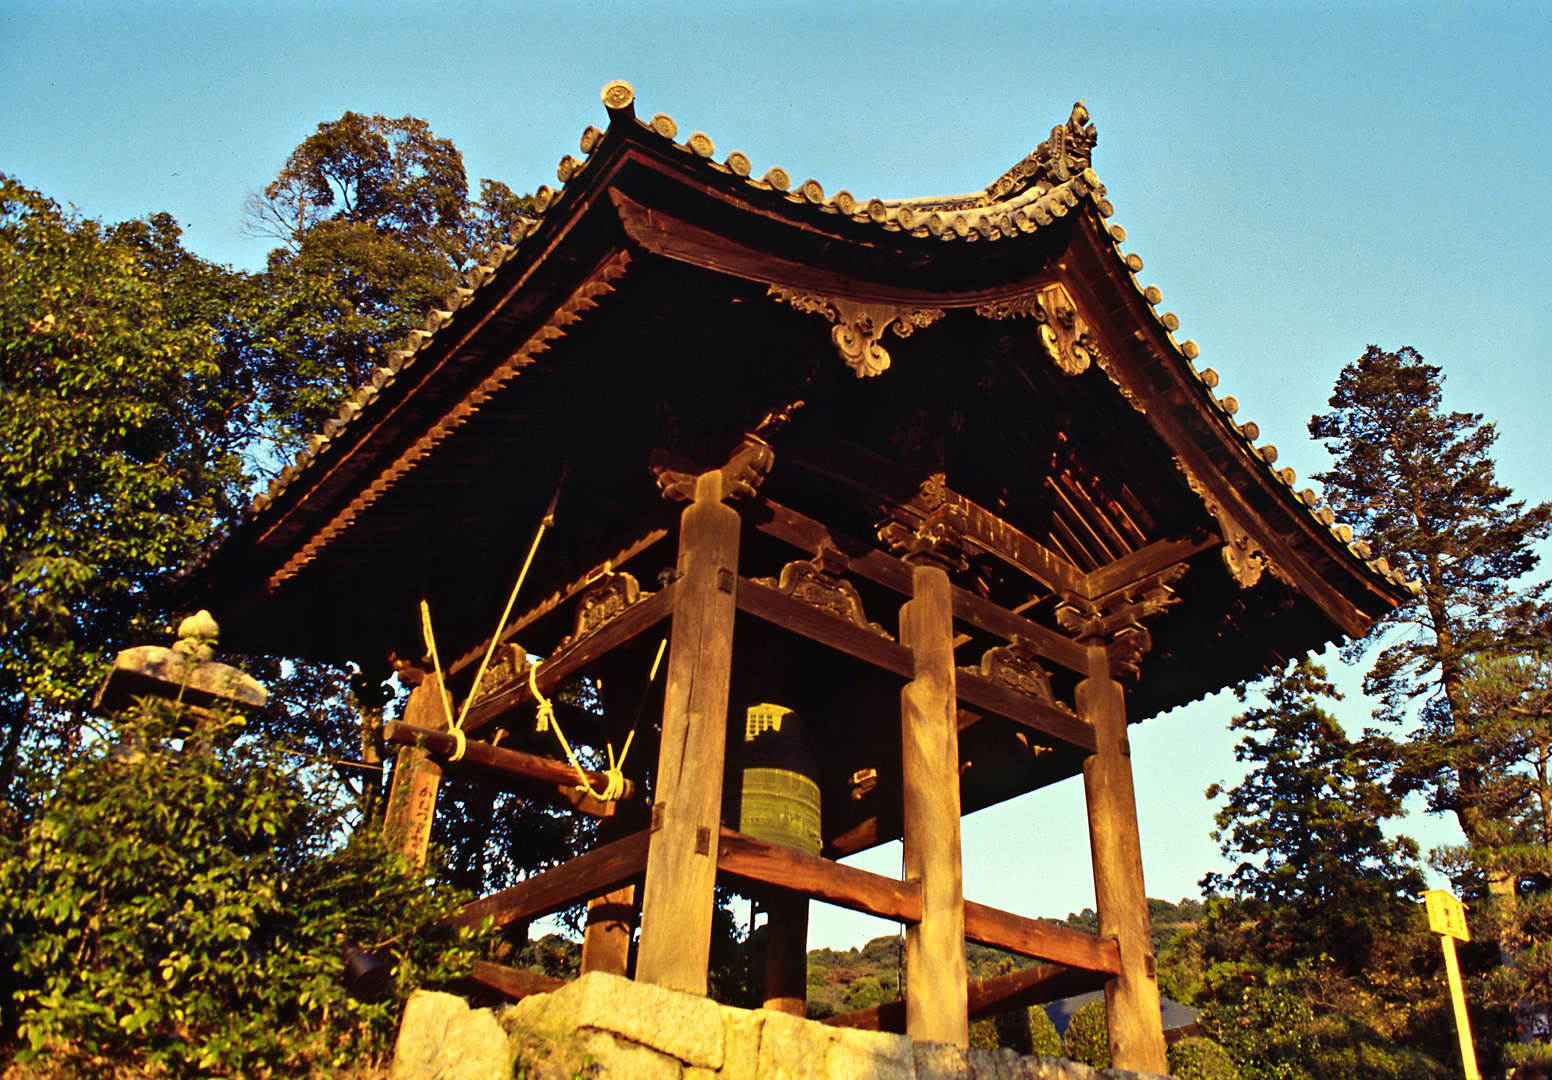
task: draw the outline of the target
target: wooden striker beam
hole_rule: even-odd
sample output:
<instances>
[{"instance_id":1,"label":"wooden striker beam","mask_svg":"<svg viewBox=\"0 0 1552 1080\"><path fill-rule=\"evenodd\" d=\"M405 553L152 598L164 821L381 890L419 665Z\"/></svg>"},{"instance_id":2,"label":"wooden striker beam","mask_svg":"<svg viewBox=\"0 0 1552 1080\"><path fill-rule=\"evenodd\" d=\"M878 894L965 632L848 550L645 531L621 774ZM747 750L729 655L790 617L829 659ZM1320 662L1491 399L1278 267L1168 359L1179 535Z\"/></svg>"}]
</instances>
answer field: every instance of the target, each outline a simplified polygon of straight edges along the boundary
<instances>
[{"instance_id":1,"label":"wooden striker beam","mask_svg":"<svg viewBox=\"0 0 1552 1080\"><path fill-rule=\"evenodd\" d=\"M1105 991L1113 1068L1166 1073L1166 1047L1163 1035L1143 871L1122 687L1112 678L1104 644L1089 643L1089 676L1076 687L1077 713L1094 727L1098 750L1086 760L1083 771L1100 936L1117 938L1121 972L1107 983Z\"/></svg>"},{"instance_id":2,"label":"wooden striker beam","mask_svg":"<svg viewBox=\"0 0 1552 1080\"><path fill-rule=\"evenodd\" d=\"M697 478L694 500L682 513L676 587L650 845L643 894L637 979L684 992L705 995L714 900L737 583L740 516L725 503L722 471L710 471Z\"/></svg>"},{"instance_id":3,"label":"wooden striker beam","mask_svg":"<svg viewBox=\"0 0 1552 1080\"><path fill-rule=\"evenodd\" d=\"M899 634L913 654L914 679L902 689L903 860L905 881L921 884L922 919L906 931L906 965L909 981L906 998L906 1031L912 1038L968 1046L967 980L960 830L955 661L953 653L952 594L948 575L939 567L917 566L913 569L913 598L902 607Z\"/></svg>"}]
</instances>

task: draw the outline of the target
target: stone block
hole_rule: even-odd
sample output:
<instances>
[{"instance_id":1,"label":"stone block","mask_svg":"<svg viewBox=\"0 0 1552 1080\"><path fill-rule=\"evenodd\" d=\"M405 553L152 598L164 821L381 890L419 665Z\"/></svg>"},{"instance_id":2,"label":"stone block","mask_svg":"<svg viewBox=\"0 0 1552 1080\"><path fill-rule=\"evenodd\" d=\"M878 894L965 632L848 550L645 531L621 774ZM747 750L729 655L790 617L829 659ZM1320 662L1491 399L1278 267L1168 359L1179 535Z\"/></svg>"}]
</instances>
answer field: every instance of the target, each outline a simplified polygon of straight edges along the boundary
<instances>
[{"instance_id":1,"label":"stone block","mask_svg":"<svg viewBox=\"0 0 1552 1080\"><path fill-rule=\"evenodd\" d=\"M509 1010L510 1022L563 1031L594 1027L668 1055L683 1063L718 1070L724 1063L724 1026L721 1008L710 1000L657 987L601 972L590 972L553 993L528 997Z\"/></svg>"},{"instance_id":2,"label":"stone block","mask_svg":"<svg viewBox=\"0 0 1552 1080\"><path fill-rule=\"evenodd\" d=\"M390 1080L506 1080L512 1075L513 1057L506 1032L489 1009L472 1009L463 998L443 993L417 991L406 1004L389 1076Z\"/></svg>"},{"instance_id":3,"label":"stone block","mask_svg":"<svg viewBox=\"0 0 1552 1080\"><path fill-rule=\"evenodd\" d=\"M974 1080L972 1070L966 1055L967 1051L952 1044L937 1042L924 1041L914 1044L914 1061L917 1080Z\"/></svg>"},{"instance_id":4,"label":"stone block","mask_svg":"<svg viewBox=\"0 0 1552 1080\"><path fill-rule=\"evenodd\" d=\"M753 1011L724 1006L721 1011L724 1019L724 1063L721 1074L728 1080L754 1080L758 1073L760 1044L766 1013L763 1009Z\"/></svg>"},{"instance_id":5,"label":"stone block","mask_svg":"<svg viewBox=\"0 0 1552 1080\"><path fill-rule=\"evenodd\" d=\"M619 1038L607 1032L592 1029L582 1035L577 1044L583 1056L582 1069L578 1072L600 1080L681 1080L684 1069L677 1059L629 1040Z\"/></svg>"},{"instance_id":6,"label":"stone block","mask_svg":"<svg viewBox=\"0 0 1552 1080\"><path fill-rule=\"evenodd\" d=\"M764 1022L761 1032L757 1076L759 1080L828 1080L828 1054L836 1029L784 1013L762 1010Z\"/></svg>"},{"instance_id":7,"label":"stone block","mask_svg":"<svg viewBox=\"0 0 1552 1080\"><path fill-rule=\"evenodd\" d=\"M839 1028L832 1030L826 1062L830 1080L897 1080L911 1080L915 1070L912 1040L906 1035Z\"/></svg>"}]
</instances>

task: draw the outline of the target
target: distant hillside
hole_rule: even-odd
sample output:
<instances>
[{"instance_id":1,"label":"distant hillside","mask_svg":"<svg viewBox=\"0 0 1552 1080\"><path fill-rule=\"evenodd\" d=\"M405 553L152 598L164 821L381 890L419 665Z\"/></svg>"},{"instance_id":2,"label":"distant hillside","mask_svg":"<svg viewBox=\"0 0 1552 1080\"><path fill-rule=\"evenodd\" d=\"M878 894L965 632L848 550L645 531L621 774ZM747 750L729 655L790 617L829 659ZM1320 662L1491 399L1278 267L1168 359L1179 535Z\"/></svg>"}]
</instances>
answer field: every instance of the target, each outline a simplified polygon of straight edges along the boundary
<instances>
[{"instance_id":1,"label":"distant hillside","mask_svg":"<svg viewBox=\"0 0 1552 1080\"><path fill-rule=\"evenodd\" d=\"M898 934L871 939L864 947L845 950L819 949L809 951L807 976L809 1017L821 1019L899 999L903 966L903 940ZM1204 915L1201 903L1187 898L1177 903L1148 899L1155 951L1160 954L1180 929L1198 923ZM973 982L1036 964L1036 960L967 941L968 978ZM1097 914L1087 908L1062 920L1045 920L1089 933L1097 933Z\"/></svg>"}]
</instances>

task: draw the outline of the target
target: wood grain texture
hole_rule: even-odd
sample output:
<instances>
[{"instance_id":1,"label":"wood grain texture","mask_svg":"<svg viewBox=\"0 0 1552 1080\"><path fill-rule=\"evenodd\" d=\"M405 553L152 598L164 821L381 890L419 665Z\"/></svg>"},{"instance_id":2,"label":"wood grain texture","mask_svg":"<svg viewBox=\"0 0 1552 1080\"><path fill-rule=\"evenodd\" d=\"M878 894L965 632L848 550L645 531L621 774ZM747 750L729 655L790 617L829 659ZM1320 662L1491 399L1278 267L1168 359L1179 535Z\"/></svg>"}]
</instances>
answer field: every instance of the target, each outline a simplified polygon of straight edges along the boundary
<instances>
[{"instance_id":1,"label":"wood grain texture","mask_svg":"<svg viewBox=\"0 0 1552 1080\"><path fill-rule=\"evenodd\" d=\"M1012 1009L1031 1006L1098 989L1105 981L1105 975L1056 965L1039 965L970 984L967 997L967 1018L971 1020ZM899 1000L823 1020L826 1025L856 1029L901 1033L905 1032L906 1000Z\"/></svg>"},{"instance_id":2,"label":"wood grain texture","mask_svg":"<svg viewBox=\"0 0 1552 1080\"><path fill-rule=\"evenodd\" d=\"M593 850L552 869L538 873L514 886L472 902L448 921L454 926L474 925L489 917L499 926L540 917L614 890L642 875L646 868L650 833L643 831Z\"/></svg>"},{"instance_id":3,"label":"wood grain texture","mask_svg":"<svg viewBox=\"0 0 1552 1080\"><path fill-rule=\"evenodd\" d=\"M889 878L777 845L723 828L718 847L718 868L722 873L738 881L778 886L823 902L899 922L914 923L921 919L921 890L917 884Z\"/></svg>"},{"instance_id":4,"label":"wood grain texture","mask_svg":"<svg viewBox=\"0 0 1552 1080\"><path fill-rule=\"evenodd\" d=\"M1134 788L1126 732L1125 702L1121 686L1110 678L1107 651L1100 645L1091 646L1091 676L1076 687L1077 712L1094 726L1099 749L1085 761L1083 772L1100 935L1118 940L1121 971L1105 985L1113 1067L1160 1073L1167 1069L1147 903L1145 894Z\"/></svg>"},{"instance_id":5,"label":"wood grain texture","mask_svg":"<svg viewBox=\"0 0 1552 1080\"><path fill-rule=\"evenodd\" d=\"M566 980L483 961L474 961L471 976L473 980L482 985L498 991L514 1002L530 995L553 992L567 985Z\"/></svg>"},{"instance_id":6,"label":"wood grain texture","mask_svg":"<svg viewBox=\"0 0 1552 1080\"><path fill-rule=\"evenodd\" d=\"M627 974L633 922L635 887L627 885L588 902L580 968L581 975L596 970L622 976Z\"/></svg>"},{"instance_id":7,"label":"wood grain texture","mask_svg":"<svg viewBox=\"0 0 1552 1080\"><path fill-rule=\"evenodd\" d=\"M643 894L641 934L637 968L638 980L689 993L705 995L716 875L715 839L718 833L726 747L741 518L723 502L723 473L713 470L697 478L695 497L682 516L661 736L654 797L652 839Z\"/></svg>"},{"instance_id":8,"label":"wood grain texture","mask_svg":"<svg viewBox=\"0 0 1552 1080\"><path fill-rule=\"evenodd\" d=\"M914 678L902 690L903 878L921 885L922 920L906 930L905 961L909 977L906 1001L906 1030L910 1037L968 1046L965 911L963 898L955 660L953 652L952 597L948 575L938 567L916 566L913 570L914 596L900 612L901 637L914 658Z\"/></svg>"},{"instance_id":9,"label":"wood grain texture","mask_svg":"<svg viewBox=\"0 0 1552 1080\"><path fill-rule=\"evenodd\" d=\"M1063 965L1111 976L1120 972L1120 953L1115 941L1039 920L1017 915L971 901L965 901L966 937L980 943Z\"/></svg>"}]
</instances>

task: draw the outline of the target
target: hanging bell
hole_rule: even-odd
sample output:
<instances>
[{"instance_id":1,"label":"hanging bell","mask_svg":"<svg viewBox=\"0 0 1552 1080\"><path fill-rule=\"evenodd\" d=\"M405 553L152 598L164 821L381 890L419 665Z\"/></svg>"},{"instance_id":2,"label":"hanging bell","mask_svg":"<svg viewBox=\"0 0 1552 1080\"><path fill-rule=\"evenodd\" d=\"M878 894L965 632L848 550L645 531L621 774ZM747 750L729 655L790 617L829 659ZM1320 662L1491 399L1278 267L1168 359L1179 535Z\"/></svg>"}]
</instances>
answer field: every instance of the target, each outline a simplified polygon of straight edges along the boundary
<instances>
[{"instance_id":1,"label":"hanging bell","mask_svg":"<svg viewBox=\"0 0 1552 1080\"><path fill-rule=\"evenodd\" d=\"M748 706L741 753L742 775L739 829L743 834L816 856L822 848L821 805L817 758L800 715L782 706L767 703Z\"/></svg>"}]
</instances>

